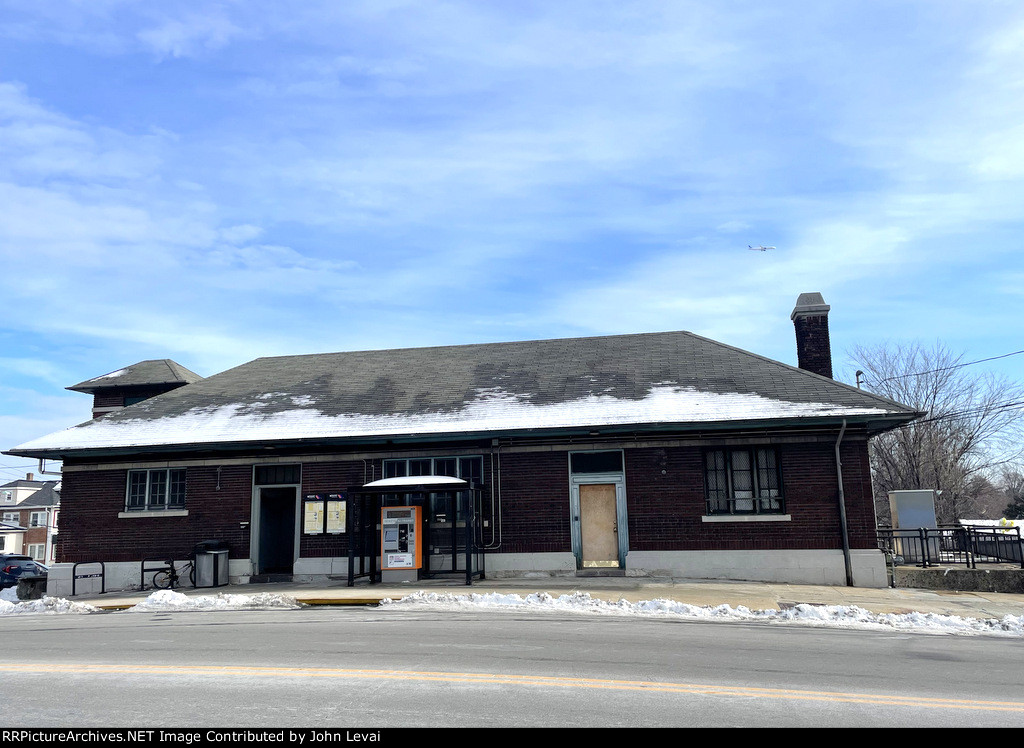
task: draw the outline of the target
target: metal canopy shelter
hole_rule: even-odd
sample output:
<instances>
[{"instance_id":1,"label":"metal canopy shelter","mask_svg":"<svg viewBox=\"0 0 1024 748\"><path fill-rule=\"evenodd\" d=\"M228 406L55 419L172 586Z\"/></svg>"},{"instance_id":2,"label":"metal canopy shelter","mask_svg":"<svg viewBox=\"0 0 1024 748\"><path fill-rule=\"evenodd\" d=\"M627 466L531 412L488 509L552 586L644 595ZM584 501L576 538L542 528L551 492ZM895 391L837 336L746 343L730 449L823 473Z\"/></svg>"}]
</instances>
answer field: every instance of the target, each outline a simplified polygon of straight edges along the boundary
<instances>
[{"instance_id":1,"label":"metal canopy shelter","mask_svg":"<svg viewBox=\"0 0 1024 748\"><path fill-rule=\"evenodd\" d=\"M423 508L423 566L419 576L430 578L449 576L464 576L466 585L471 585L474 577L483 579L485 575L484 553L477 539L483 486L448 476L423 475L383 479L348 489L347 531L349 538L348 563L348 586L354 586L355 579L368 577L371 584L381 583L381 508L387 506L419 506Z\"/></svg>"}]
</instances>

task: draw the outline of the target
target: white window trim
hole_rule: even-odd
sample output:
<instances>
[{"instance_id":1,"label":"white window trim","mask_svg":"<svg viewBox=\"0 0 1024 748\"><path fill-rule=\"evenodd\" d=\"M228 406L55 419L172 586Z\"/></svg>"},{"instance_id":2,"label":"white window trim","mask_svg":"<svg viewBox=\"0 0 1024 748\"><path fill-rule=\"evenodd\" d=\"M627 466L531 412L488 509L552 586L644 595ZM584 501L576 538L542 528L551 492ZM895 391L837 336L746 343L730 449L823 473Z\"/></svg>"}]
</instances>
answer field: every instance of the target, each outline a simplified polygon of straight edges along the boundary
<instances>
[{"instance_id":1,"label":"white window trim","mask_svg":"<svg viewBox=\"0 0 1024 748\"><path fill-rule=\"evenodd\" d=\"M791 514L737 514L735 515L702 515L702 522L708 523L723 522L787 522L792 520Z\"/></svg>"},{"instance_id":2,"label":"white window trim","mask_svg":"<svg viewBox=\"0 0 1024 748\"><path fill-rule=\"evenodd\" d=\"M187 509L149 510L138 509L140 510L124 511L118 513L118 518L143 518L166 517L181 517L188 516L189 513Z\"/></svg>"}]
</instances>

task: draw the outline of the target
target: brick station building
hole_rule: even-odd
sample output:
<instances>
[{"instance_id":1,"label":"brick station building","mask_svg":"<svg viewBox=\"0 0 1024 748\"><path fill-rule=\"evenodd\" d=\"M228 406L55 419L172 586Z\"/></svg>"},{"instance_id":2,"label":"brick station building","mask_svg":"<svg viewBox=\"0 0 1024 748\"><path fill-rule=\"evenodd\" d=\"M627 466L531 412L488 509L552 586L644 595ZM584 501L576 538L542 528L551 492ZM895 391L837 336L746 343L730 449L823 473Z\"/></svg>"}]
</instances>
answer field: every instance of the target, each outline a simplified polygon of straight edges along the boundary
<instances>
[{"instance_id":1,"label":"brick station building","mask_svg":"<svg viewBox=\"0 0 1024 748\"><path fill-rule=\"evenodd\" d=\"M818 293L801 295L793 312L800 369L686 332L675 332L262 358L204 379L172 362L144 362L69 388L95 394L99 418L11 449L8 454L63 461L61 542L50 585L61 584L62 567L77 562L106 561L108 589L138 586L142 558L184 558L197 542L213 538L227 543L231 578L238 582L274 573L306 581L342 576L348 567L349 532L308 521L307 497L345 497L349 488L401 476L452 476L480 485L475 542L485 555L487 577L530 573L647 575L885 586L884 560L876 544L867 439L919 417L911 408L832 380L827 304ZM424 501L422 520L429 529L448 525L464 511L456 496L437 494ZM450 553L441 544L423 549L424 554ZM146 394L128 405L127 395Z\"/></svg>"}]
</instances>

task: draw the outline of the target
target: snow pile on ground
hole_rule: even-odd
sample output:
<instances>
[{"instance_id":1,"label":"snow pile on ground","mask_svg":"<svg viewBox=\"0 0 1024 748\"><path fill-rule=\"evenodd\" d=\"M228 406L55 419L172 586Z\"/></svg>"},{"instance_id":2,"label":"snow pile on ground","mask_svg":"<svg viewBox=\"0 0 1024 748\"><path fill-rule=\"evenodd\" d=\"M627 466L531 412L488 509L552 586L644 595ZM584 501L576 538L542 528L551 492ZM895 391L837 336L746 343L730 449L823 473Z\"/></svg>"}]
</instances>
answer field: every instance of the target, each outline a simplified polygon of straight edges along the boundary
<instances>
[{"instance_id":1,"label":"snow pile on ground","mask_svg":"<svg viewBox=\"0 0 1024 748\"><path fill-rule=\"evenodd\" d=\"M250 595L221 593L216 595L198 596L189 596L170 590L158 590L128 610L136 612L178 611L256 610L277 609L295 609L302 606L291 596L269 593L262 593ZM101 612L101 609L88 604L70 601L66 599L44 596L41 600L19 601L13 588L0 590L0 616L40 613L58 614L63 613L73 613L77 614Z\"/></svg>"},{"instance_id":2,"label":"snow pile on ground","mask_svg":"<svg viewBox=\"0 0 1024 748\"><path fill-rule=\"evenodd\" d=\"M19 601L15 595L12 602L9 595L0 596L0 617L6 616L30 614L79 614L96 612L100 609L84 603L76 602L61 598L45 597L37 600ZM4 593L8 592L5 588Z\"/></svg>"},{"instance_id":3,"label":"snow pile on ground","mask_svg":"<svg viewBox=\"0 0 1024 748\"><path fill-rule=\"evenodd\" d=\"M158 590L141 602L128 609L133 612L178 611L241 610L270 609L298 609L301 605L291 596L269 593L261 593L250 595L221 593L214 595L187 596L181 593L170 590Z\"/></svg>"},{"instance_id":4,"label":"snow pile on ground","mask_svg":"<svg viewBox=\"0 0 1024 748\"><path fill-rule=\"evenodd\" d=\"M698 606L666 599L657 599L633 603L625 600L613 602L591 597L589 593L577 592L556 597L544 592L528 594L474 593L462 595L421 591L396 600L384 599L380 605L393 609L428 609L436 611L507 610L644 617L707 621L753 621L769 623L789 623L813 626L965 635L990 634L1024 637L1024 615L1008 615L1001 619L983 619L917 612L898 614L879 614L854 606L799 604L784 610L751 610L744 606ZM294 597L274 593L201 595L191 596L169 590L157 590L127 611L132 612L297 609L303 606ZM100 610L87 604L51 597L30 601L18 601L11 588L0 593L0 616L31 614L95 613Z\"/></svg>"},{"instance_id":5,"label":"snow pile on ground","mask_svg":"<svg viewBox=\"0 0 1024 748\"><path fill-rule=\"evenodd\" d=\"M697 606L666 599L658 599L634 603L623 600L611 602L591 597L588 593L579 592L555 597L543 592L525 595L491 593L461 595L419 592L396 600L383 600L382 605L394 608L429 608L434 610L527 609L539 611L674 618L691 620L750 621L793 623L816 626L869 629L895 629L947 634L999 634L1024 637L1024 616L1007 615L1002 619L979 619L919 612L903 614L877 614L855 606L818 605L800 604L785 610L751 610L743 606Z\"/></svg>"}]
</instances>

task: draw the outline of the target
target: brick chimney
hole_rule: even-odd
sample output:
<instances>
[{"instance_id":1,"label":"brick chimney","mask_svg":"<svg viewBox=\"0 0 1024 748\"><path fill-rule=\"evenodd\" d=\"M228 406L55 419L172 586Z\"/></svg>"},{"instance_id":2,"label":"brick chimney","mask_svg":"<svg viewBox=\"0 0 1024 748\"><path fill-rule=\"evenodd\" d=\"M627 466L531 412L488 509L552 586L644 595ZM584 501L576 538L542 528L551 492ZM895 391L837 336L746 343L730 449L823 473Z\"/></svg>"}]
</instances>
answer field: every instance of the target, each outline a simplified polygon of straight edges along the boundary
<instances>
[{"instance_id":1,"label":"brick chimney","mask_svg":"<svg viewBox=\"0 0 1024 748\"><path fill-rule=\"evenodd\" d=\"M801 293L791 314L795 328L799 368L833 379L828 320L828 313L830 309L819 292Z\"/></svg>"}]
</instances>

